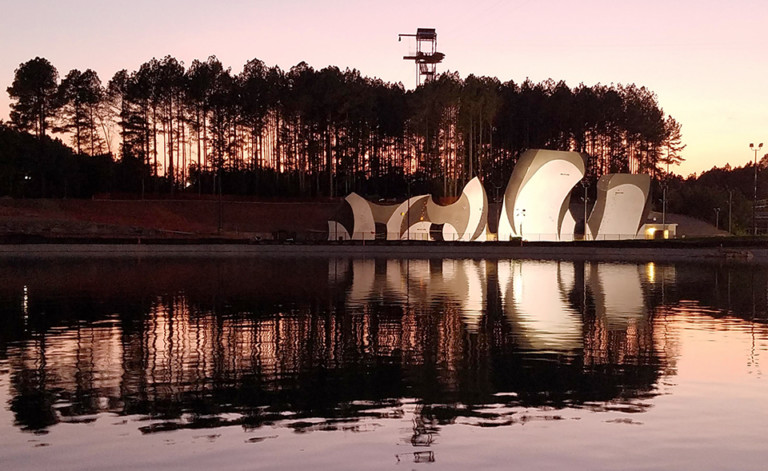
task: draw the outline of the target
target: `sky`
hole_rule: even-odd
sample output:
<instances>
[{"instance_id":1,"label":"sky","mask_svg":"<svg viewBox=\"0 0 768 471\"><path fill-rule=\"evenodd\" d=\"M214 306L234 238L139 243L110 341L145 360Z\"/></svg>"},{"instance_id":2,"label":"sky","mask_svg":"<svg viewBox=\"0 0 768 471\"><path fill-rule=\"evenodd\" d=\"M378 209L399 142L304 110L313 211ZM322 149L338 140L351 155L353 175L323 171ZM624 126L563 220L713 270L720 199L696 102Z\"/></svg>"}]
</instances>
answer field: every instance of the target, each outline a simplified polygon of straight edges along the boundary
<instances>
[{"instance_id":1,"label":"sky","mask_svg":"<svg viewBox=\"0 0 768 471\"><path fill-rule=\"evenodd\" d=\"M437 70L496 77L503 81L564 80L569 86L632 83L654 91L663 110L682 124L685 162L669 170L684 176L727 164L741 166L755 158L748 143L768 142L768 5L765 0L712 1L708 0L585 0L575 1L555 0L389 1L277 0L270 1L134 0L127 2L108 0L0 0L0 119L7 120L10 100L6 91L19 65L37 56L47 58L63 77L70 69L95 69L104 84L120 69L132 71L151 58L172 55L186 64L215 55L236 74L253 57L286 70L303 60L317 70L330 65L359 70L363 75L401 83L408 89L415 87L415 66L401 57L414 50L413 39L398 40L398 33L412 34L420 27L437 29L439 50L447 55ZM757 158L768 153L765 146Z\"/></svg>"}]
</instances>

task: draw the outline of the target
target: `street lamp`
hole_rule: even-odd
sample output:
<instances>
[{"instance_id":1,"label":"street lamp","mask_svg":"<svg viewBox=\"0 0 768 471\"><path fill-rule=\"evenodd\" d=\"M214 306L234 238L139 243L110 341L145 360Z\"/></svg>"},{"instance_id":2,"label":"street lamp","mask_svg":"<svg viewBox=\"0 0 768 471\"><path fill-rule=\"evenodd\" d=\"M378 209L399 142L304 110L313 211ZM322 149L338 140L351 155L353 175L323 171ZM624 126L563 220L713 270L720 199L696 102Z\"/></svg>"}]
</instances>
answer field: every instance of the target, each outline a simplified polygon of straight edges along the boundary
<instances>
[{"instance_id":1,"label":"street lamp","mask_svg":"<svg viewBox=\"0 0 768 471\"><path fill-rule=\"evenodd\" d=\"M763 147L763 143L759 143L756 147L754 143L750 143L750 147L754 152L754 189L753 202L752 215L753 235L756 236L757 235L756 222L756 213L757 191L757 155L758 151Z\"/></svg>"}]
</instances>

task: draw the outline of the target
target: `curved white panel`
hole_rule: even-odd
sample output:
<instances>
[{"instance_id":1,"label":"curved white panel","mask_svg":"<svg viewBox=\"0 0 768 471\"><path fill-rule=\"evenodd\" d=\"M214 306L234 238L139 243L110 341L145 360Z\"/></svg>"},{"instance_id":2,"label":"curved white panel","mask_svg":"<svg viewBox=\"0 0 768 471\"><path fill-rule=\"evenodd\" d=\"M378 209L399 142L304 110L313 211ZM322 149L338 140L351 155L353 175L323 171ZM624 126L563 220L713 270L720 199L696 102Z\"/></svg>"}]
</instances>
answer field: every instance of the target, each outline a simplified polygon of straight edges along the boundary
<instances>
[{"instance_id":1,"label":"curved white panel","mask_svg":"<svg viewBox=\"0 0 768 471\"><path fill-rule=\"evenodd\" d=\"M444 240L451 241L470 241L478 239L484 227L487 223L487 197L483 186L478 177L473 177L465 186L459 199L455 203L444 206L438 205L430 198L427 203L427 216L431 223L449 225L453 228L453 232L444 230Z\"/></svg>"},{"instance_id":2,"label":"curved white panel","mask_svg":"<svg viewBox=\"0 0 768 471\"><path fill-rule=\"evenodd\" d=\"M401 240L430 240L430 230L432 223L429 221L419 221L409 227L407 231L401 236Z\"/></svg>"},{"instance_id":3,"label":"curved white panel","mask_svg":"<svg viewBox=\"0 0 768 471\"><path fill-rule=\"evenodd\" d=\"M561 223L560 230L560 235L559 240L564 241L573 241L576 222L569 210L565 215Z\"/></svg>"},{"instance_id":4,"label":"curved white panel","mask_svg":"<svg viewBox=\"0 0 768 471\"><path fill-rule=\"evenodd\" d=\"M442 234L444 241L457 241L462 239L455 227L449 223L445 223L443 227Z\"/></svg>"},{"instance_id":5,"label":"curved white panel","mask_svg":"<svg viewBox=\"0 0 768 471\"><path fill-rule=\"evenodd\" d=\"M538 171L529 178L518 194L512 206L513 219L512 224L516 234L526 240L546 240L551 241L558 240L558 235L560 231L558 224L559 215L564 199L570 194L571 188L583 178L583 173L569 161L555 160L541 166Z\"/></svg>"},{"instance_id":6,"label":"curved white panel","mask_svg":"<svg viewBox=\"0 0 768 471\"><path fill-rule=\"evenodd\" d=\"M487 215L487 210L486 205L487 199L484 188L478 177L474 177L465 187L462 193L467 196L469 203L469 218L465 232L461 236L460 240L465 241L476 240L475 234L486 225Z\"/></svg>"},{"instance_id":7,"label":"curved white panel","mask_svg":"<svg viewBox=\"0 0 768 471\"><path fill-rule=\"evenodd\" d=\"M507 215L507 203L506 198L504 198L498 227L497 236L497 240L502 241L508 241L516 235L512 228L511 223Z\"/></svg>"},{"instance_id":8,"label":"curved white panel","mask_svg":"<svg viewBox=\"0 0 768 471\"><path fill-rule=\"evenodd\" d=\"M347 230L343 225L336 221L330 220L326 222L328 222L328 228L329 240L333 241L338 240L349 240L350 236Z\"/></svg>"},{"instance_id":9,"label":"curved white panel","mask_svg":"<svg viewBox=\"0 0 768 471\"><path fill-rule=\"evenodd\" d=\"M352 209L354 218L354 227L351 236L351 240L371 240L375 239L375 224L372 212L367 200L355 193L351 193L345 198Z\"/></svg>"},{"instance_id":10,"label":"curved white panel","mask_svg":"<svg viewBox=\"0 0 768 471\"><path fill-rule=\"evenodd\" d=\"M410 217L409 212L411 207L418 202L430 196L426 195L419 195L410 198L399 205L394 211L386 224L387 228L387 240L404 240L408 239L407 234L402 232L403 222Z\"/></svg>"},{"instance_id":11,"label":"curved white panel","mask_svg":"<svg viewBox=\"0 0 768 471\"><path fill-rule=\"evenodd\" d=\"M528 240L558 241L561 233L561 215L574 185L583 178L585 169L583 157L579 153L547 150L528 150L521 156L515 167L506 190L499 226L499 240L507 240L511 237L516 236Z\"/></svg>"},{"instance_id":12,"label":"curved white panel","mask_svg":"<svg viewBox=\"0 0 768 471\"><path fill-rule=\"evenodd\" d=\"M646 204L650 190L650 175L618 174L608 174L601 177L598 182L598 193L595 207L589 219L588 223L595 239L600 240L610 240L636 238L643 221Z\"/></svg>"}]
</instances>

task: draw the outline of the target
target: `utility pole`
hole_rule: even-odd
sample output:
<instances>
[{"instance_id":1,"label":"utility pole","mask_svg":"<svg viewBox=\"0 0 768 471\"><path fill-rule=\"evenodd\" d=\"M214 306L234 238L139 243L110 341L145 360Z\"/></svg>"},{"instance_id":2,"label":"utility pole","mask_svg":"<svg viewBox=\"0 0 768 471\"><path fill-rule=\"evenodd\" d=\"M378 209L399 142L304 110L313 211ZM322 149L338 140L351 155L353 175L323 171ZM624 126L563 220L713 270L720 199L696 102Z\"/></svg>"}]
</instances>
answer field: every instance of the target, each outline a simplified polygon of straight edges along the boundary
<instances>
[{"instance_id":1,"label":"utility pole","mask_svg":"<svg viewBox=\"0 0 768 471\"><path fill-rule=\"evenodd\" d=\"M763 143L759 143L756 147L754 143L750 143L750 149L754 151L754 190L753 199L752 216L753 236L757 236L756 215L757 189L757 180L758 176L757 167L757 155L758 151L763 147Z\"/></svg>"},{"instance_id":2,"label":"utility pole","mask_svg":"<svg viewBox=\"0 0 768 471\"><path fill-rule=\"evenodd\" d=\"M732 236L732 205L733 189L729 190L729 212L728 227L728 231Z\"/></svg>"}]
</instances>

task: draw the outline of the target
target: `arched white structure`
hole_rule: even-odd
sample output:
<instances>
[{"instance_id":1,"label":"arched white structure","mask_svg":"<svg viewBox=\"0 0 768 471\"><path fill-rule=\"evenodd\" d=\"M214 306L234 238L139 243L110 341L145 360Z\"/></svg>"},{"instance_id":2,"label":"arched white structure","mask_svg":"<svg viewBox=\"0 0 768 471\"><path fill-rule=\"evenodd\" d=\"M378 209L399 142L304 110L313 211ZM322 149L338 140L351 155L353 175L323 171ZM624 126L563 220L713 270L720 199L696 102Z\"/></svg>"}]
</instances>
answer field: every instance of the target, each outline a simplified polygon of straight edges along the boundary
<instances>
[{"instance_id":1,"label":"arched white structure","mask_svg":"<svg viewBox=\"0 0 768 471\"><path fill-rule=\"evenodd\" d=\"M545 241L572 240L571 216L569 212L570 192L573 186L584 177L585 169L584 158L580 153L546 150L528 150L522 154L515 167L506 189L499 223L498 240L503 241L519 236L525 240L540 240ZM569 234L562 232L564 226L571 230Z\"/></svg>"},{"instance_id":2,"label":"arched white structure","mask_svg":"<svg viewBox=\"0 0 768 471\"><path fill-rule=\"evenodd\" d=\"M596 202L588 221L588 227L592 238L596 240L612 240L637 238L639 230L647 216L648 209L647 205L650 189L650 176L645 174L605 174L598 181Z\"/></svg>"},{"instance_id":3,"label":"arched white structure","mask_svg":"<svg viewBox=\"0 0 768 471\"><path fill-rule=\"evenodd\" d=\"M368 240L375 239L378 225L380 231L386 231L386 240L433 240L432 225L442 225L441 240L454 241L463 241L486 240L487 230L488 204L487 196L479 178L475 177L465 186L458 201L452 204L444 206L436 204L430 195L415 196L399 204L393 205L379 205L368 201L355 193L348 195L346 199L347 206L343 207L333 220L328 221L329 233L329 240Z\"/></svg>"},{"instance_id":4,"label":"arched white structure","mask_svg":"<svg viewBox=\"0 0 768 471\"><path fill-rule=\"evenodd\" d=\"M458 201L450 205L442 206L437 204L430 198L427 203L426 209L428 218L433 224L444 224L442 234L443 240L452 241L468 241L483 240L482 235L487 224L488 202L485 190L479 178L475 177L466 184Z\"/></svg>"},{"instance_id":5,"label":"arched white structure","mask_svg":"<svg viewBox=\"0 0 768 471\"><path fill-rule=\"evenodd\" d=\"M386 220L387 240L423 240L423 234L419 234L415 231L411 234L410 228L415 224L422 220L423 216L424 208L430 195L418 195L410 198L397 206L388 220ZM426 232L428 237L429 231L428 226Z\"/></svg>"},{"instance_id":6,"label":"arched white structure","mask_svg":"<svg viewBox=\"0 0 768 471\"><path fill-rule=\"evenodd\" d=\"M350 240L351 237L347 229L340 223L329 219L328 224L329 241L330 240L334 241L339 240Z\"/></svg>"},{"instance_id":7,"label":"arched white structure","mask_svg":"<svg viewBox=\"0 0 768 471\"><path fill-rule=\"evenodd\" d=\"M414 196L399 204L381 205L370 202L355 193L347 196L346 203L328 223L328 240L370 240L374 239L405 240L487 241L488 223L488 199L482 184L477 176L469 181L455 203L443 206L436 203L430 195ZM577 220L570 210L570 196L572 188L585 176L585 159L580 153L537 149L524 152L516 164L505 192L498 226L497 241L508 241L516 237L532 241L573 241ZM586 238L599 240L636 238L648 211L647 203L650 189L649 175L609 174L600 178L597 187L597 201L585 226Z\"/></svg>"},{"instance_id":8,"label":"arched white structure","mask_svg":"<svg viewBox=\"0 0 768 471\"><path fill-rule=\"evenodd\" d=\"M367 200L353 192L346 197L346 200L352 209L354 217L354 223L351 235L351 240L371 240L375 239L375 224L372 212Z\"/></svg>"}]
</instances>

